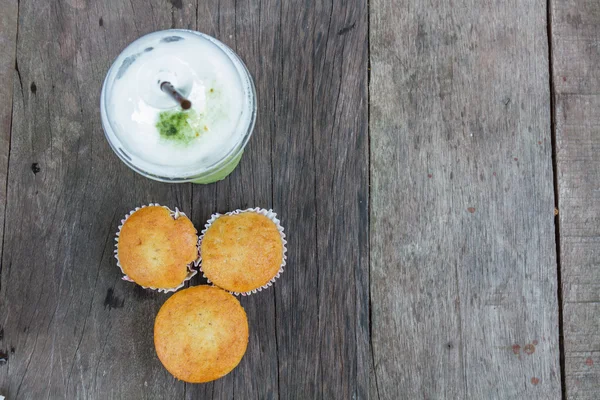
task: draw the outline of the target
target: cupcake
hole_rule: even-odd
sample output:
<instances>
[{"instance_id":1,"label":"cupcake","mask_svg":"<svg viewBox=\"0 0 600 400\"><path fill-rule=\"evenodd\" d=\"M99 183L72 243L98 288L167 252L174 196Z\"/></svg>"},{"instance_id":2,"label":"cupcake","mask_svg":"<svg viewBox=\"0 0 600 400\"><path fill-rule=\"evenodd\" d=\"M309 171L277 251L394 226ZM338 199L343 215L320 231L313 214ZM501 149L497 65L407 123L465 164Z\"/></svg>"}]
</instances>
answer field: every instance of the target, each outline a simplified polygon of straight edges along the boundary
<instances>
[{"instance_id":1,"label":"cupcake","mask_svg":"<svg viewBox=\"0 0 600 400\"><path fill-rule=\"evenodd\" d=\"M240 362L247 348L249 333L248 323L246 314L239 302L234 296L219 288L213 286L201 285L179 291L167 300L161 308L156 318L154 328L154 342L158 357L166 369L178 379L192 383L202 383L218 379L233 370Z\"/></svg>"},{"instance_id":2,"label":"cupcake","mask_svg":"<svg viewBox=\"0 0 600 400\"><path fill-rule=\"evenodd\" d=\"M126 217L121 226L118 235L115 254L118 264L125 276L125 280L132 281L144 287L166 292L176 290L183 286L183 282L194 276L196 272L190 268L197 257L197 232L190 220L182 213L177 210L174 212L166 207L153 204L135 210Z\"/></svg>"},{"instance_id":3,"label":"cupcake","mask_svg":"<svg viewBox=\"0 0 600 400\"><path fill-rule=\"evenodd\" d=\"M267 287L271 285L283 270L286 258L285 236L275 213L262 209L238 210L225 215L215 214L208 222L200 240L201 270L206 278L215 285L234 293L250 294Z\"/></svg>"}]
</instances>

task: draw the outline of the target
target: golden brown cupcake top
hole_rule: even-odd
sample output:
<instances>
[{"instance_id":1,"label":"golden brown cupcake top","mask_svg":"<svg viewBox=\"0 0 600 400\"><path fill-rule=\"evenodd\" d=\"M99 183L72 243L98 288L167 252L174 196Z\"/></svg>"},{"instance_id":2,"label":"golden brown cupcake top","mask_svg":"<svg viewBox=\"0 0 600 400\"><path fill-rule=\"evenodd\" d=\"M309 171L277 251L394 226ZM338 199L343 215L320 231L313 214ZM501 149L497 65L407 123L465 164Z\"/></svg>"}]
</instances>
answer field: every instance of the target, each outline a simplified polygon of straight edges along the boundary
<instances>
[{"instance_id":1,"label":"golden brown cupcake top","mask_svg":"<svg viewBox=\"0 0 600 400\"><path fill-rule=\"evenodd\" d=\"M252 291L265 285L277 274L280 269L283 258L283 243L276 224L266 216L253 212L244 212L239 214L220 216L212 224L205 233L201 246L202 269L206 277L217 286L233 292L240 293Z\"/></svg>"},{"instance_id":2,"label":"golden brown cupcake top","mask_svg":"<svg viewBox=\"0 0 600 400\"><path fill-rule=\"evenodd\" d=\"M187 266L197 258L197 232L190 220L182 214L175 220L167 208L160 206L148 206L135 211L125 222L121 229L117 249L117 256L124 273L136 283L143 286L160 289L168 289L177 287L184 281L189 271Z\"/></svg>"},{"instance_id":3,"label":"golden brown cupcake top","mask_svg":"<svg viewBox=\"0 0 600 400\"><path fill-rule=\"evenodd\" d=\"M156 318L154 328L154 342L158 357L167 370L178 379L192 383L200 383L215 380L227 374L239 364L247 348L249 331L246 313L236 298L222 289L212 286L202 285L179 291L167 300L161 308Z\"/></svg>"}]
</instances>

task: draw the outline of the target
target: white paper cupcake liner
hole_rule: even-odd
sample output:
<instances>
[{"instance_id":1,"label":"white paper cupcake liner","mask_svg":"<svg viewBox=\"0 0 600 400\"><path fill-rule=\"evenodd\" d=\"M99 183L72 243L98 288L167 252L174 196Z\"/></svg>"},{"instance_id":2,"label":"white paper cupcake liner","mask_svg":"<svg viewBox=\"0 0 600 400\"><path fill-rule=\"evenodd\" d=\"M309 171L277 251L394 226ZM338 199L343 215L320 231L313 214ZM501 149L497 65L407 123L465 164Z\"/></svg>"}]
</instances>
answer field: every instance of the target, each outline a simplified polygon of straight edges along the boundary
<instances>
[{"instance_id":1,"label":"white paper cupcake liner","mask_svg":"<svg viewBox=\"0 0 600 400\"><path fill-rule=\"evenodd\" d=\"M286 266L287 258L286 236L284 232L284 228L281 225L276 213L272 210L268 210L260 208L250 208L243 210L239 209L223 214L216 213L212 215L210 219L206 222L205 227L201 232L198 242L198 248L199 252L198 265L200 271L205 279L207 279L208 283L212 283L205 275L202 267L201 244L205 234L212 224L220 217L226 215L235 215L247 212L254 212L265 216L275 223L276 226L281 238L283 247L283 256L279 271L277 273L268 283L258 288L248 292L236 292L228 291L236 296L238 295L247 296L259 292L272 286L273 284L280 276L284 271L284 267Z\"/></svg>"},{"instance_id":2,"label":"white paper cupcake liner","mask_svg":"<svg viewBox=\"0 0 600 400\"><path fill-rule=\"evenodd\" d=\"M147 205L143 205L132 210L122 219L115 237L115 245L114 256L117 262L117 265L123 274L122 280L135 283L132 279L127 276L123 270L118 257L118 243L122 227L129 217L137 211L148 206L159 206L168 210L173 218L176 219L182 216L187 216L176 208L174 212L169 207L163 206L157 203L150 203ZM189 264L188 265L188 274L182 283L178 286L174 288L167 288L169 289L149 287L139 285L145 289L149 289L164 293L175 292L184 286L186 281L188 281L197 274L197 270L193 269L193 267L197 267L200 261L199 258Z\"/></svg>"}]
</instances>

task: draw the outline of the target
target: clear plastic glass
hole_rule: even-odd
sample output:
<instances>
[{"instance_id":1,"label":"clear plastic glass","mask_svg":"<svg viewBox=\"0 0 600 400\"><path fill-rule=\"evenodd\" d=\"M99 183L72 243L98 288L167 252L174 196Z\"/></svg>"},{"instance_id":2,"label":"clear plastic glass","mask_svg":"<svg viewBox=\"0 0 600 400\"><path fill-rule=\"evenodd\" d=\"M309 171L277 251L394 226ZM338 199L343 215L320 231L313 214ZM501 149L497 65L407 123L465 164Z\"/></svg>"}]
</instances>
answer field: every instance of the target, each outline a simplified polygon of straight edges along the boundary
<instances>
[{"instance_id":1,"label":"clear plastic glass","mask_svg":"<svg viewBox=\"0 0 600 400\"><path fill-rule=\"evenodd\" d=\"M109 70L103 84L100 102L102 125L107 139L110 145L119 158L132 169L144 176L158 181L175 183L182 182L192 182L202 184L206 184L222 180L234 170L239 163L245 147L252 134L256 118L257 108L255 87L250 73L240 58L226 45L214 38L202 33L188 30L171 29L151 33L140 38L129 45L117 58ZM244 108L245 118L241 118L232 137L217 160L208 164L193 166L185 172L180 171L176 168L169 168L154 164L138 156L128 148L120 136L118 128L112 120L108 103L109 93L115 81L118 77L119 69L128 54L148 41L177 35L178 31L198 35L218 47L229 59L239 75L244 95Z\"/></svg>"}]
</instances>

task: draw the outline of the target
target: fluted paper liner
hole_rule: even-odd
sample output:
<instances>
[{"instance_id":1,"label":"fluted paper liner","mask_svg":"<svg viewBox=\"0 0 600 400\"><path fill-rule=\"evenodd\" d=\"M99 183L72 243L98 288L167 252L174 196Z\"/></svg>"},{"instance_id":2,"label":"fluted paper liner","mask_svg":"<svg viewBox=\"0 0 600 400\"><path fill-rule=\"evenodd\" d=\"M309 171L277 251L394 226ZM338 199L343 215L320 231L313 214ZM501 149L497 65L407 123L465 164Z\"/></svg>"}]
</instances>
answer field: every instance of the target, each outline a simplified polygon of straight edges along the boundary
<instances>
[{"instance_id":1,"label":"fluted paper liner","mask_svg":"<svg viewBox=\"0 0 600 400\"><path fill-rule=\"evenodd\" d=\"M147 205L143 205L132 210L122 219L116 234L114 255L118 266L123 274L122 280L135 283L132 279L127 276L123 270L118 257L118 243L121 230L127 219L137 211L148 206L159 206L168 210L173 218L176 219L182 216L187 216L176 208L174 212L169 207L163 206L157 203L150 203ZM141 286L145 289L157 290L159 292L167 293L176 291L183 287L186 281L188 281L198 273L193 267L199 264L200 260L197 259L189 264L188 265L188 274L182 283L178 286L174 288L157 288Z\"/></svg>"},{"instance_id":2,"label":"fluted paper liner","mask_svg":"<svg viewBox=\"0 0 600 400\"><path fill-rule=\"evenodd\" d=\"M198 242L199 257L198 262L199 269L205 279L207 279L208 283L212 283L206 276L202 268L201 243L205 234L212 224L220 217L226 215L235 215L247 212L254 212L265 216L274 222L280 235L282 241L283 251L282 261L278 272L268 283L258 288L248 292L241 292L241 293L229 291L231 294L246 296L259 292L272 286L274 282L278 279L283 272L286 265L287 258L286 237L284 229L281 225L276 213L272 210L268 210L260 208L251 208L243 210L239 209L224 214L216 213L212 215L210 219L206 222L205 227L201 232Z\"/></svg>"}]
</instances>

